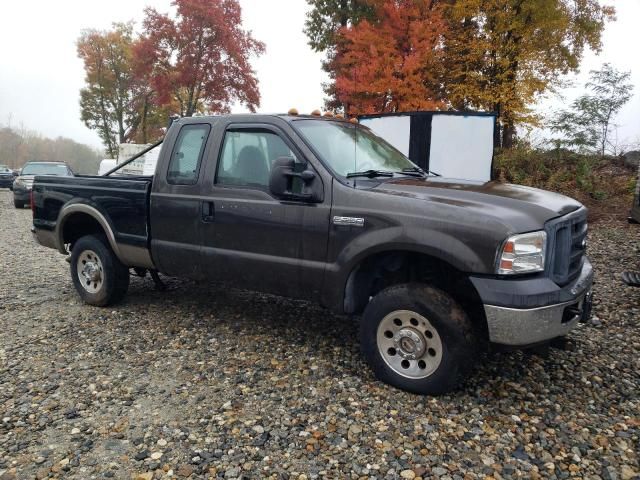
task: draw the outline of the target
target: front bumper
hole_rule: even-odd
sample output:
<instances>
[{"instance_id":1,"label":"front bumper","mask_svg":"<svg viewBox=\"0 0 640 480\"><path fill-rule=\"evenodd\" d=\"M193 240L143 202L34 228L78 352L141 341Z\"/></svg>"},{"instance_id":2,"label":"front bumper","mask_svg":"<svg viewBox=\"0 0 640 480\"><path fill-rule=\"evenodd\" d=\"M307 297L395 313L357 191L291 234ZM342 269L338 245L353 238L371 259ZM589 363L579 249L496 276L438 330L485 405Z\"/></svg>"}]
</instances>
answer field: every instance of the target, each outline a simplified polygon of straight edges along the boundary
<instances>
[{"instance_id":1,"label":"front bumper","mask_svg":"<svg viewBox=\"0 0 640 480\"><path fill-rule=\"evenodd\" d=\"M588 319L591 309L591 289L593 281L593 268L586 258L582 270L577 279L562 288L551 282L552 286L544 278L524 280L525 284L518 284L511 289L510 296L505 296L509 288L509 283L515 280L503 280L471 278L485 304L484 306L490 341L494 343L513 346L525 346L542 342L565 335L580 322ZM522 304L535 304L530 308L522 308ZM487 296L494 302L486 302ZM507 299L515 303L509 306ZM524 294L527 289L531 295Z\"/></svg>"},{"instance_id":2,"label":"front bumper","mask_svg":"<svg viewBox=\"0 0 640 480\"><path fill-rule=\"evenodd\" d=\"M15 188L15 186L13 190L14 198L15 200L27 202L30 200L30 195L31 189L19 188Z\"/></svg>"}]
</instances>

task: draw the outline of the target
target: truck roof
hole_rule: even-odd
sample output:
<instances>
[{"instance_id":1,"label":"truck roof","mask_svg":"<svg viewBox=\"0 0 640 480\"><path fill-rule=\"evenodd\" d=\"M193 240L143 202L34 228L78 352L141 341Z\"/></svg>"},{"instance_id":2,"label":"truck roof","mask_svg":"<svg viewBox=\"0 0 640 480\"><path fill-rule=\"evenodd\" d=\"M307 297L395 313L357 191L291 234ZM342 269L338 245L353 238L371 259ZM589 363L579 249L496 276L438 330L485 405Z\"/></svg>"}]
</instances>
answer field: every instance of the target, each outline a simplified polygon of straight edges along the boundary
<instances>
[{"instance_id":1,"label":"truck roof","mask_svg":"<svg viewBox=\"0 0 640 480\"><path fill-rule=\"evenodd\" d=\"M350 119L335 115L308 114L275 113L242 113L240 114L231 114L207 115L188 117L181 117L175 121L186 123L196 122L199 120L211 120L223 118L235 118L239 119L276 117L288 121L293 121L297 119L309 119L331 121L335 121L350 122Z\"/></svg>"},{"instance_id":2,"label":"truck roof","mask_svg":"<svg viewBox=\"0 0 640 480\"><path fill-rule=\"evenodd\" d=\"M49 164L59 164L66 165L66 162L56 161L45 161L36 160L32 161L29 161L24 164L33 164L37 163L42 164L44 163Z\"/></svg>"}]
</instances>

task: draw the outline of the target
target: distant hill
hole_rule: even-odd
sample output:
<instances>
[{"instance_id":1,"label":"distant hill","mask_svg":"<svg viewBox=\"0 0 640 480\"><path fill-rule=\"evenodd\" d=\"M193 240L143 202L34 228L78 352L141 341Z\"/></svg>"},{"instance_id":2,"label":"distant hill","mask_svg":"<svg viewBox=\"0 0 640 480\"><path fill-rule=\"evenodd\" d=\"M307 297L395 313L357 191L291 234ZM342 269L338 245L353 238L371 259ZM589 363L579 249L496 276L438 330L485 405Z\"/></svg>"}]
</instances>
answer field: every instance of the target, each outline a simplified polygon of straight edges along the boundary
<instances>
[{"instance_id":1,"label":"distant hill","mask_svg":"<svg viewBox=\"0 0 640 480\"><path fill-rule=\"evenodd\" d=\"M74 141L68 138L60 137L53 139L45 137L35 132L20 128L13 128L0 126L0 163L15 169L20 168L28 161L65 161L76 173L85 174L97 174L100 162L104 157L102 152L89 146Z\"/></svg>"}]
</instances>

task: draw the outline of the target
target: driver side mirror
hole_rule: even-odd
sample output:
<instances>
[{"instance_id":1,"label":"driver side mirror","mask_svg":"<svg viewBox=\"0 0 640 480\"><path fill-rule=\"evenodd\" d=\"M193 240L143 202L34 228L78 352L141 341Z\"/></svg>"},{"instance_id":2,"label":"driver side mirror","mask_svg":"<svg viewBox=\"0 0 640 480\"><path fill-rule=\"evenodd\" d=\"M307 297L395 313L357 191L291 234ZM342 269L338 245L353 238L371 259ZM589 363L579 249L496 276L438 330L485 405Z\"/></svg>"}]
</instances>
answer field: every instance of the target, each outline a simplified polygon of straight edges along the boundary
<instances>
[{"instance_id":1,"label":"driver side mirror","mask_svg":"<svg viewBox=\"0 0 640 480\"><path fill-rule=\"evenodd\" d=\"M316 179L316 173L304 164L296 163L294 159L290 157L280 157L273 163L270 175L269 186L270 192L277 197L285 200L302 201L312 203L319 203L323 201L323 192L322 183Z\"/></svg>"}]
</instances>

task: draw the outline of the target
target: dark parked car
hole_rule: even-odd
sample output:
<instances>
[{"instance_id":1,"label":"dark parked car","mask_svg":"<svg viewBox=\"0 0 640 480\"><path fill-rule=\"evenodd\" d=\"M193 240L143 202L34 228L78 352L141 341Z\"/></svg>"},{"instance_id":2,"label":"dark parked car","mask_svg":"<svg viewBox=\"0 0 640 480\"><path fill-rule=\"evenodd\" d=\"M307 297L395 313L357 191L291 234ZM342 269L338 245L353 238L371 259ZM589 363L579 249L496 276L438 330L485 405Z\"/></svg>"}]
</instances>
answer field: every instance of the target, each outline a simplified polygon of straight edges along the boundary
<instances>
[{"instance_id":1,"label":"dark parked car","mask_svg":"<svg viewBox=\"0 0 640 480\"><path fill-rule=\"evenodd\" d=\"M11 188L15 177L13 171L5 165L0 165L0 188Z\"/></svg>"},{"instance_id":2,"label":"dark parked car","mask_svg":"<svg viewBox=\"0 0 640 480\"><path fill-rule=\"evenodd\" d=\"M477 354L488 341L517 347L539 344L564 335L589 316L593 273L586 255L587 209L572 198L532 188L491 182L468 182L429 175L367 128L344 120L294 115L236 115L179 119L169 127L153 177L35 177L33 229L39 243L70 255L70 274L78 294L90 305L105 306L122 299L127 292L131 267L204 281L217 281L236 287L315 301L343 314L362 315L360 330L361 350L376 375L387 383L418 393L441 393L454 388L481 356ZM298 312L299 322L306 322L303 308Z\"/></svg>"},{"instance_id":3,"label":"dark parked car","mask_svg":"<svg viewBox=\"0 0 640 480\"><path fill-rule=\"evenodd\" d=\"M73 176L73 173L69 166L62 162L29 162L24 165L19 174L13 182L14 206L17 208L23 208L25 204L29 203L33 182L36 175L66 177Z\"/></svg>"}]
</instances>

